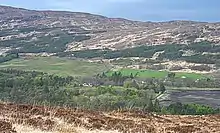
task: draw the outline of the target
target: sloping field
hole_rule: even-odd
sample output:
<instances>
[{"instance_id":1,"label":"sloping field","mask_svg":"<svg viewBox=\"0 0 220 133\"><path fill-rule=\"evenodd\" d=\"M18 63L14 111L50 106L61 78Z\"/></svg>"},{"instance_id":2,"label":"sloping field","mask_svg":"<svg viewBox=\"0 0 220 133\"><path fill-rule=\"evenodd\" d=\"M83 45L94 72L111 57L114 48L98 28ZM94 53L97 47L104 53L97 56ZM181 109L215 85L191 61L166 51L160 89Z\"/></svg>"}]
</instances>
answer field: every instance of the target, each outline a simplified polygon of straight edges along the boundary
<instances>
[{"instance_id":1,"label":"sloping field","mask_svg":"<svg viewBox=\"0 0 220 133\"><path fill-rule=\"evenodd\" d=\"M165 115L167 116L162 115L144 114L146 113L135 111L137 112L128 112L124 111L118 112L98 112L83 110L72 109L62 108L53 108L38 106L22 105L8 104L4 103L0 103L0 132L15 133L15 132L28 133L32 133L36 132L41 133L92 133L100 132L105 133L115 133L119 132L126 133L135 133L139 132L144 133L169 133L173 132L178 133L216 133L220 132L220 115L196 116L183 116Z\"/></svg>"},{"instance_id":2,"label":"sloping field","mask_svg":"<svg viewBox=\"0 0 220 133\"><path fill-rule=\"evenodd\" d=\"M86 62L87 61L74 60L62 58L54 57L33 57L31 58L25 59L19 58L21 59L16 59L5 63L1 63L0 65L0 69L3 68L10 68L24 70L31 70L40 71L52 74L55 74L63 76L91 76L102 72L106 70L106 67L102 64Z\"/></svg>"}]
</instances>

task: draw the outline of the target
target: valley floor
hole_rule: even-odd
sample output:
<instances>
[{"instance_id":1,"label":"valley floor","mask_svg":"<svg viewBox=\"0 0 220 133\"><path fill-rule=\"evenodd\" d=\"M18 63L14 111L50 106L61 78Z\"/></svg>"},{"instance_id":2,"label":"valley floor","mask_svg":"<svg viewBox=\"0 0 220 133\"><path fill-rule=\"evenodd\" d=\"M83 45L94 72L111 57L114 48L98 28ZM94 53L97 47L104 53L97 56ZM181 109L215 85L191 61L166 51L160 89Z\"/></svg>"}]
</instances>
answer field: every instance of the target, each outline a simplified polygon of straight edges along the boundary
<instances>
[{"instance_id":1,"label":"valley floor","mask_svg":"<svg viewBox=\"0 0 220 133\"><path fill-rule=\"evenodd\" d=\"M84 110L53 107L34 106L28 105L19 105L8 103L0 103L0 132L13 133L13 132L24 133L111 133L124 132L135 133L139 132L158 133L166 133L170 132L181 133L192 133L190 132L199 133L216 133L220 132L220 115L194 116L163 115L147 114L140 112L114 111L116 112L99 112Z\"/></svg>"}]
</instances>

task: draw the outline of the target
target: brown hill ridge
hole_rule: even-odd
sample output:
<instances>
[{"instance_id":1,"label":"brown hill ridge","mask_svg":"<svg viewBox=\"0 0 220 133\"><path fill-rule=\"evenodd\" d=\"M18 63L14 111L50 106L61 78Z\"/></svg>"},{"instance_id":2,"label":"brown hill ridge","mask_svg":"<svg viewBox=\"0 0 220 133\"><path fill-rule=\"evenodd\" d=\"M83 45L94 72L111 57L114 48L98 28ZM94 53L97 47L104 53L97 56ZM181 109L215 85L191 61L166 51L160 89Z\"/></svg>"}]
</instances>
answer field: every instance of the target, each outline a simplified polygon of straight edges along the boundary
<instances>
[{"instance_id":1,"label":"brown hill ridge","mask_svg":"<svg viewBox=\"0 0 220 133\"><path fill-rule=\"evenodd\" d=\"M96 31L94 32L89 32L88 35L91 36L91 39L80 42L73 42L68 44L67 50L75 50L88 48L90 49L101 48L119 49L141 45L163 44L170 43L177 43L186 44L196 42L205 41L209 41L213 43L220 43L220 23L195 22L191 21L181 21L159 22L141 22L128 20L120 18L108 18L103 16L86 13L75 12L57 11L39 11L16 8L4 6L0 6L0 31L6 31L9 29L20 28L35 27L52 28L59 27L64 30L68 31L70 33L80 33L80 31ZM18 38L22 38L27 37L31 34L39 34L39 32L34 31L30 31L29 30L30 34L19 34L18 32L16 36L4 34L0 36L0 40L4 40L11 39L11 36Z\"/></svg>"},{"instance_id":2,"label":"brown hill ridge","mask_svg":"<svg viewBox=\"0 0 220 133\"><path fill-rule=\"evenodd\" d=\"M170 132L181 133L216 133L220 132L220 115L196 116L188 116L166 115L161 115L145 114L141 112L128 112L124 111L106 112L98 112L85 110L61 108L52 108L40 106L23 105L19 105L7 103L0 103L0 132L15 133L15 132L30 133L42 133L40 132L49 133L91 133L101 132L104 133L118 133L116 132L129 133L145 132L152 133L166 133Z\"/></svg>"}]
</instances>

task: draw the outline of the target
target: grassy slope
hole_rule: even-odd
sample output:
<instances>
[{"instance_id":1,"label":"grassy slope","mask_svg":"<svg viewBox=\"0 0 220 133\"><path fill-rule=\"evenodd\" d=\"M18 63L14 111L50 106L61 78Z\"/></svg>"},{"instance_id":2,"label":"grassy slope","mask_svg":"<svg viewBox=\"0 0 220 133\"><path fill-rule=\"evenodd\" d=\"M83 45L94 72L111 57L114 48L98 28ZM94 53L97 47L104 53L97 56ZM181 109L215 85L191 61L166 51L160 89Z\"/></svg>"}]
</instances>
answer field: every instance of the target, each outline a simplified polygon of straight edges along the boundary
<instances>
[{"instance_id":1,"label":"grassy slope","mask_svg":"<svg viewBox=\"0 0 220 133\"><path fill-rule=\"evenodd\" d=\"M51 57L33 57L35 58L25 59L18 59L14 60L4 63L0 64L0 68L14 68L24 70L32 70L46 72L52 74L56 74L62 76L89 76L94 75L101 72L106 71L107 67L106 69L105 66L103 64L91 63L85 61L73 60L61 58Z\"/></svg>"},{"instance_id":2,"label":"grassy slope","mask_svg":"<svg viewBox=\"0 0 220 133\"><path fill-rule=\"evenodd\" d=\"M131 72L134 76L137 72L138 73L138 77L147 78L151 78L153 77L158 78L162 78L166 77L168 73L167 71L162 71L150 70L146 70L130 69L120 69L122 70L118 70L124 75L127 76L131 75ZM205 76L201 74L191 73L178 72L177 74L176 72L176 77L181 78L182 76L186 76L184 77L194 79L199 79L204 77ZM112 72L107 73L107 75L111 75L114 71L110 71Z\"/></svg>"}]
</instances>

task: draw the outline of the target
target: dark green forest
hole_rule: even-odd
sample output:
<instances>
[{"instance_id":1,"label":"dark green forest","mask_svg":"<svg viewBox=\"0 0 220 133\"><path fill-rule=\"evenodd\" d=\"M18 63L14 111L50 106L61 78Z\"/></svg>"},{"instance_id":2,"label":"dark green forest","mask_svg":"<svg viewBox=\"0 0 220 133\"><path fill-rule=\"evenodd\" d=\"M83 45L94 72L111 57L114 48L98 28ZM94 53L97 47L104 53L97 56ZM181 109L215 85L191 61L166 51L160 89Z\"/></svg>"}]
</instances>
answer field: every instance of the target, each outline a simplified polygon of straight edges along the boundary
<instances>
[{"instance_id":1,"label":"dark green forest","mask_svg":"<svg viewBox=\"0 0 220 133\"><path fill-rule=\"evenodd\" d=\"M61 77L53 75L49 75L45 73L32 71L30 72L8 69L6 70L0 70L0 98L2 101L6 101L18 103L38 104L42 105L59 106L64 106L84 108L102 110L110 110L124 108L131 108L135 107L144 109L147 108L155 94L153 90L138 90L134 88L125 88L118 86L108 86L86 87L84 86L78 81L72 77Z\"/></svg>"}]
</instances>

